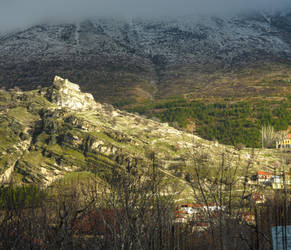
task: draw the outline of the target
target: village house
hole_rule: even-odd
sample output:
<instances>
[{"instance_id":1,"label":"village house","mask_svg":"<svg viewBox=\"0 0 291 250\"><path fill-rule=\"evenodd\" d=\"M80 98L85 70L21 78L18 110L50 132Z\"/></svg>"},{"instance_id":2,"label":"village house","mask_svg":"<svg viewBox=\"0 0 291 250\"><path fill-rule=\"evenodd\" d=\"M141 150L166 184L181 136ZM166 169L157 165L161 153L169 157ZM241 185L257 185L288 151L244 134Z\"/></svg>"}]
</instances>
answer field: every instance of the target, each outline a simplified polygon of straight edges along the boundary
<instances>
[{"instance_id":1,"label":"village house","mask_svg":"<svg viewBox=\"0 0 291 250\"><path fill-rule=\"evenodd\" d=\"M272 181L272 188L275 189L279 189L290 188L291 183L290 180L291 182L290 175L288 174L283 174L279 175L273 176Z\"/></svg>"},{"instance_id":2,"label":"village house","mask_svg":"<svg viewBox=\"0 0 291 250\"><path fill-rule=\"evenodd\" d=\"M194 208L196 207L193 207L193 204L185 204L180 206L180 210L183 211L188 214L193 214L197 212L198 211Z\"/></svg>"},{"instance_id":3,"label":"village house","mask_svg":"<svg viewBox=\"0 0 291 250\"><path fill-rule=\"evenodd\" d=\"M278 174L273 174L269 172L263 171L258 171L256 175L254 175L248 180L248 184L250 185L254 185L258 184L260 185L269 186L273 188L271 189L279 189L290 188L291 186L291 181L290 174L285 172L285 173L278 171Z\"/></svg>"},{"instance_id":4,"label":"village house","mask_svg":"<svg viewBox=\"0 0 291 250\"><path fill-rule=\"evenodd\" d=\"M182 213L184 217L184 218L193 216L194 215L200 215L205 213L206 212L210 212L212 213L217 211L222 210L222 207L215 203L203 204L195 203L197 204L186 204L180 205L180 206L176 212L180 212L179 215L180 217Z\"/></svg>"},{"instance_id":5,"label":"village house","mask_svg":"<svg viewBox=\"0 0 291 250\"><path fill-rule=\"evenodd\" d=\"M187 221L187 213L184 211L175 211L175 218L174 222L177 223L186 223Z\"/></svg>"},{"instance_id":6,"label":"village house","mask_svg":"<svg viewBox=\"0 0 291 250\"><path fill-rule=\"evenodd\" d=\"M275 189L283 189L284 186L283 179L281 176L273 176L272 181L272 188Z\"/></svg>"},{"instance_id":7,"label":"village house","mask_svg":"<svg viewBox=\"0 0 291 250\"><path fill-rule=\"evenodd\" d=\"M194 218L188 214L184 211L175 211L176 216L175 217L174 223L186 223L190 222L192 227L192 232L196 231L197 232L205 231L210 226L206 219L205 220L205 216L199 216L199 220L191 220ZM191 211L190 209L189 211Z\"/></svg>"},{"instance_id":8,"label":"village house","mask_svg":"<svg viewBox=\"0 0 291 250\"><path fill-rule=\"evenodd\" d=\"M276 148L279 149L284 149L291 148L291 134L288 134L285 139L276 142Z\"/></svg>"},{"instance_id":9,"label":"village house","mask_svg":"<svg viewBox=\"0 0 291 250\"><path fill-rule=\"evenodd\" d=\"M186 212L186 213L191 215L194 214L201 213L199 212L203 211L203 205L199 204L184 204L180 206L180 210Z\"/></svg>"},{"instance_id":10,"label":"village house","mask_svg":"<svg viewBox=\"0 0 291 250\"><path fill-rule=\"evenodd\" d=\"M259 184L266 184L271 183L273 175L273 174L268 172L262 171L258 171L257 174L257 180Z\"/></svg>"},{"instance_id":11,"label":"village house","mask_svg":"<svg viewBox=\"0 0 291 250\"><path fill-rule=\"evenodd\" d=\"M222 209L218 204L214 203L210 203L206 204L189 204L181 205L181 210L187 212L189 214L196 214L202 211L208 211L212 212L217 211Z\"/></svg>"}]
</instances>

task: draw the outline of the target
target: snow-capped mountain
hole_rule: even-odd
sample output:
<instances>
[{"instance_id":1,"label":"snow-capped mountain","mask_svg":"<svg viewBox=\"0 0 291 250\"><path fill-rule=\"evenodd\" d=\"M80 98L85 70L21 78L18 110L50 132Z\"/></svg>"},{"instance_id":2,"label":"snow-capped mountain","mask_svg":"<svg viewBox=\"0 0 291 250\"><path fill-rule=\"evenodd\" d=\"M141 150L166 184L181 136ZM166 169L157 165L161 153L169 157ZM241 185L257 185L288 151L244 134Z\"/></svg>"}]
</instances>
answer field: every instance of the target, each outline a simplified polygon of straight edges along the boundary
<instances>
[{"instance_id":1,"label":"snow-capped mountain","mask_svg":"<svg viewBox=\"0 0 291 250\"><path fill-rule=\"evenodd\" d=\"M197 74L204 74L210 75L219 71L227 73L249 65L256 65L266 62L291 64L291 13L278 13L274 14L258 13L227 18L213 17L190 17L149 20L137 19L123 20L119 19L101 19L89 20L77 23L55 24L44 24L0 35L0 84L9 87L16 85L25 88L34 87L42 82L50 82L53 75L58 74L69 78L75 81L88 83L83 88L92 92L100 99L114 99L120 93L126 92L129 96L134 95L148 98L155 93L162 92L177 83L186 82L178 92L190 92L197 83Z\"/></svg>"}]
</instances>

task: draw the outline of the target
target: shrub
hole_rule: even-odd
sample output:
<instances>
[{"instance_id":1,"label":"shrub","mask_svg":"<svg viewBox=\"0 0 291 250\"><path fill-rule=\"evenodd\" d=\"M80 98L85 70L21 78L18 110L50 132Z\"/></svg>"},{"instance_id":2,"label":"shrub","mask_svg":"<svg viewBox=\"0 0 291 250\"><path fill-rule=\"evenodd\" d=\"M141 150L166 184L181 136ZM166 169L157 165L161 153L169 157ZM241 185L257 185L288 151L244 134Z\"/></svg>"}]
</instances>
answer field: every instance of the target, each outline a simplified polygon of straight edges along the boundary
<instances>
[{"instance_id":1,"label":"shrub","mask_svg":"<svg viewBox=\"0 0 291 250\"><path fill-rule=\"evenodd\" d=\"M245 147L245 145L241 143L239 143L235 145L235 149L239 151L244 149Z\"/></svg>"}]
</instances>

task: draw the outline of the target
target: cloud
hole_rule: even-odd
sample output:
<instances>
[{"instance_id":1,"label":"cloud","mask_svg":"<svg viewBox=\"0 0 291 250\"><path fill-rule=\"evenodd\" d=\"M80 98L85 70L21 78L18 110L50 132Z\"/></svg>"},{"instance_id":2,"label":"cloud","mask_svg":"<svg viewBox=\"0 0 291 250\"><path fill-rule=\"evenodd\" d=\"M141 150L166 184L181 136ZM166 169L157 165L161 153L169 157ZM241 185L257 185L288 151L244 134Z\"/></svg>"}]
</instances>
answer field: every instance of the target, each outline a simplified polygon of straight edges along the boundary
<instances>
[{"instance_id":1,"label":"cloud","mask_svg":"<svg viewBox=\"0 0 291 250\"><path fill-rule=\"evenodd\" d=\"M197 14L201 15L210 14L234 14L238 12L250 10L277 10L291 5L289 0L2 0L0 4L0 29L12 29L30 25L51 20L61 21L66 20L72 21L93 16L110 16L133 17L144 17L179 16L187 14Z\"/></svg>"}]
</instances>

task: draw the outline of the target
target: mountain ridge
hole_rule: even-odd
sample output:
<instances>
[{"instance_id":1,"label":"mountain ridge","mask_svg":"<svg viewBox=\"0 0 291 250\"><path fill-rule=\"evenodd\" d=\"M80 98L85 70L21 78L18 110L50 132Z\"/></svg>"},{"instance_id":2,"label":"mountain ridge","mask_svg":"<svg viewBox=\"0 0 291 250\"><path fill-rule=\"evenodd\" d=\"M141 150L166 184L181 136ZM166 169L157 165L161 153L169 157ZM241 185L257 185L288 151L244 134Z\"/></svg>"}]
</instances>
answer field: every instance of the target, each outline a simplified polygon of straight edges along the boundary
<instances>
[{"instance_id":1,"label":"mountain ridge","mask_svg":"<svg viewBox=\"0 0 291 250\"><path fill-rule=\"evenodd\" d=\"M202 84L202 88L207 94L207 86L211 86L215 83L220 84L221 78L226 78L228 88L233 88L232 84L241 82L243 89L248 87L243 78L244 70L256 68L260 75L270 73L269 67L264 64L269 64L278 74L290 69L291 41L290 13L280 14L253 13L253 14L228 18L186 18L152 21L140 19L125 20L105 19L90 20L77 23L37 25L21 31L0 36L0 85L8 87L18 86L25 89L32 89L41 84L48 86L53 75L62 75L75 81L87 83L80 87L93 94L98 100L112 103L126 101L138 102L166 96L186 94L196 91Z\"/></svg>"}]
</instances>

